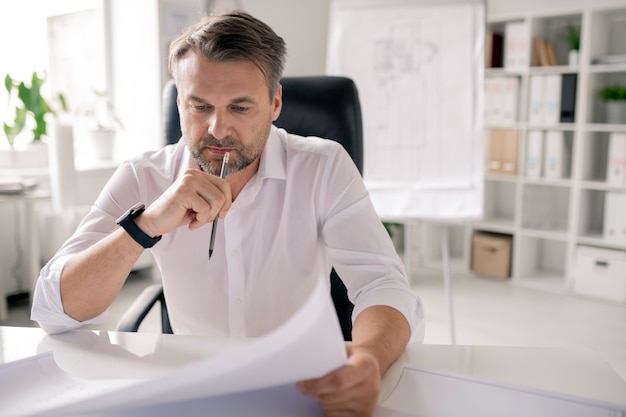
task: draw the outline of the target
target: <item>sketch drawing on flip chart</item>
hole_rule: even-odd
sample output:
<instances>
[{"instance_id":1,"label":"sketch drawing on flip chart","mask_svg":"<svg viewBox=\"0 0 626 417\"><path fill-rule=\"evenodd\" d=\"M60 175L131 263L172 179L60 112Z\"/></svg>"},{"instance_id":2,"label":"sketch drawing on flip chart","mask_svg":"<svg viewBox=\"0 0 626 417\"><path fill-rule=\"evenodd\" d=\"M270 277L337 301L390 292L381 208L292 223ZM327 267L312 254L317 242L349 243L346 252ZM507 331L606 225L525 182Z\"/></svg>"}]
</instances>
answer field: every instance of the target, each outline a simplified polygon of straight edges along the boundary
<instances>
[{"instance_id":1,"label":"sketch drawing on flip chart","mask_svg":"<svg viewBox=\"0 0 626 417\"><path fill-rule=\"evenodd\" d=\"M475 97L477 85L473 54L477 29L474 8L467 4L445 4L422 7L375 7L336 9L332 13L327 64L327 73L349 76L356 82L361 100L364 132L364 178L370 181L395 181L438 185L469 186L478 162L474 157L479 137L476 133Z\"/></svg>"}]
</instances>

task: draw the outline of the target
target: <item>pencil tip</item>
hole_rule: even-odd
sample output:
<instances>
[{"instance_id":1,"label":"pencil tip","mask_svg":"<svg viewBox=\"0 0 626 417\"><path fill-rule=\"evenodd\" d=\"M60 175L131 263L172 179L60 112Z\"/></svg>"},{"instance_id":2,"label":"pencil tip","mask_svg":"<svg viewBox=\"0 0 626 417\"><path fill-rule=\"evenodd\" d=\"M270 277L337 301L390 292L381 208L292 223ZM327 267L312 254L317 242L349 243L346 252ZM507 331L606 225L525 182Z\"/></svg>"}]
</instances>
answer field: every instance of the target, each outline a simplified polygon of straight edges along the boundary
<instances>
[{"instance_id":1,"label":"pencil tip","mask_svg":"<svg viewBox=\"0 0 626 417\"><path fill-rule=\"evenodd\" d=\"M209 250L209 259L210 261L213 251L213 250Z\"/></svg>"}]
</instances>

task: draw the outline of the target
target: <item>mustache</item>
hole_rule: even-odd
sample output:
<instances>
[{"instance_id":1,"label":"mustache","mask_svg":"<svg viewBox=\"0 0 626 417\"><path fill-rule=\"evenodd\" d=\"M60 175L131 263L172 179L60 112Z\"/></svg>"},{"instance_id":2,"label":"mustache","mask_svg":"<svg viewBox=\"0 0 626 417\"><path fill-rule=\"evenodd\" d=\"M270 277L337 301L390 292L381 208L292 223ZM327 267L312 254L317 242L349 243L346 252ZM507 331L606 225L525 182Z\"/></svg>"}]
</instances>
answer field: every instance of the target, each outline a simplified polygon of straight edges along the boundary
<instances>
[{"instance_id":1,"label":"mustache","mask_svg":"<svg viewBox=\"0 0 626 417\"><path fill-rule=\"evenodd\" d=\"M222 139L218 139L211 135L205 135L200 138L198 145L201 148L205 147L226 148L239 149L239 142L235 138L231 137L227 137Z\"/></svg>"}]
</instances>

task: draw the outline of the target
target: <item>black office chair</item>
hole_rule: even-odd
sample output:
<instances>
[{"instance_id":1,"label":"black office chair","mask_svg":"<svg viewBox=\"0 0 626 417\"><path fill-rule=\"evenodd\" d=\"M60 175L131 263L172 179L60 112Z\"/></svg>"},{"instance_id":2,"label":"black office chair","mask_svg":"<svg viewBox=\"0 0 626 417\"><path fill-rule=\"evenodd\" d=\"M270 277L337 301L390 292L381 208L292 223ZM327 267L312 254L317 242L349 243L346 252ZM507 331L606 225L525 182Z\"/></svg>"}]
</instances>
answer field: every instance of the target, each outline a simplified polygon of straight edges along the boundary
<instances>
[{"instance_id":1,"label":"black office chair","mask_svg":"<svg viewBox=\"0 0 626 417\"><path fill-rule=\"evenodd\" d=\"M313 76L309 77L286 77L281 80L283 88L283 105L280 116L274 124L285 129L289 132L303 136L315 136L332 139L342 144L352 158L361 173L363 166L363 140L361 111L357 88L352 80L344 77L326 76ZM137 331L141 323L150 310L156 303L160 303L162 328L164 333L172 333L167 313L167 308L161 284L154 284L146 289L123 316L117 327L118 331ZM346 287L333 269L330 276L331 286L331 294L345 340L351 340L353 304L348 299ZM177 93L174 81L169 81L164 90L163 101L166 144L176 143L181 136L180 123L176 101Z\"/></svg>"}]
</instances>

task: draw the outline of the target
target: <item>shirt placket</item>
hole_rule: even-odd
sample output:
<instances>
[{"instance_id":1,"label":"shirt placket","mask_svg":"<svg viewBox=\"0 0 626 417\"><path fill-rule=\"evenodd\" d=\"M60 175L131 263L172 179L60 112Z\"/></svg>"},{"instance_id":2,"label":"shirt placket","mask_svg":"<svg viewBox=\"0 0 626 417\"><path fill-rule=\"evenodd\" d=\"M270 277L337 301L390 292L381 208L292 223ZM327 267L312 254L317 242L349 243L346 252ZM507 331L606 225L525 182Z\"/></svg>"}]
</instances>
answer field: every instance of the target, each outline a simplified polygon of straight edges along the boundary
<instances>
[{"instance_id":1,"label":"shirt placket","mask_svg":"<svg viewBox=\"0 0 626 417\"><path fill-rule=\"evenodd\" d=\"M224 227L225 245L227 260L228 277L229 317L229 329L231 337L246 337L245 309L245 272L243 260L242 241L243 243L241 218L236 210L231 209L222 223Z\"/></svg>"}]
</instances>

